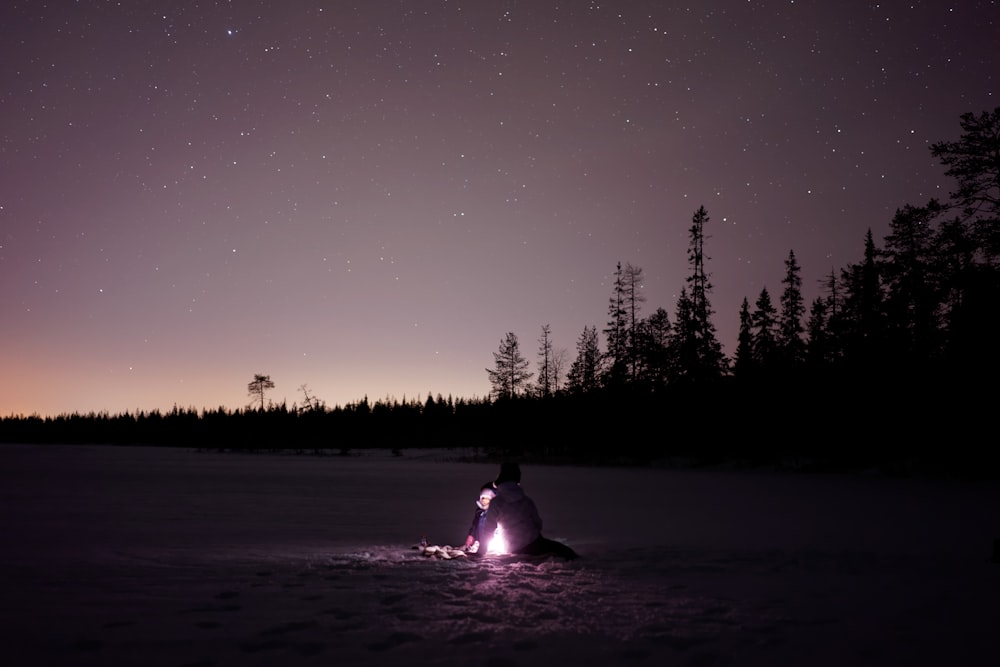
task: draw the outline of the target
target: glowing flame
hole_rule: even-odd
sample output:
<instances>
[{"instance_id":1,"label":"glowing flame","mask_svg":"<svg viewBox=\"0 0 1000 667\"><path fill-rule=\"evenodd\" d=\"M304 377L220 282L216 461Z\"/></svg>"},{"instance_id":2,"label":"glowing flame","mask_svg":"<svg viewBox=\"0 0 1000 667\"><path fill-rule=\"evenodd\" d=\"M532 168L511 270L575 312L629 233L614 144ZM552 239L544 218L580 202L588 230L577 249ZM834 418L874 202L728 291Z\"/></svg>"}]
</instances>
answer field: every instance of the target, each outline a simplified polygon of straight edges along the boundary
<instances>
[{"instance_id":1,"label":"glowing flame","mask_svg":"<svg viewBox=\"0 0 1000 667\"><path fill-rule=\"evenodd\" d=\"M508 548L503 534L502 527L498 524L488 548L488 553L493 554L508 554Z\"/></svg>"}]
</instances>

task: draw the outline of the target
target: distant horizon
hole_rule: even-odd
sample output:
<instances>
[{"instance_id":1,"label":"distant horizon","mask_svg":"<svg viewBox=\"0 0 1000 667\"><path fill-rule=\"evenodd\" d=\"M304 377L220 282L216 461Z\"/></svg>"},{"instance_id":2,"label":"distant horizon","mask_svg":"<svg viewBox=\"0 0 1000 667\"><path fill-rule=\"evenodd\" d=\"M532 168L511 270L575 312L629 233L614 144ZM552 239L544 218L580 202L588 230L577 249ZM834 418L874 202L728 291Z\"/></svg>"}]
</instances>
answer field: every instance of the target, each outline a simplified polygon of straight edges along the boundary
<instances>
[{"instance_id":1,"label":"distant horizon","mask_svg":"<svg viewBox=\"0 0 1000 667\"><path fill-rule=\"evenodd\" d=\"M156 412L163 414L169 413L176 409L183 412L193 411L199 413L210 412L223 409L229 412L243 411L250 412L260 410L260 406L246 405L233 407L220 405L209 407L183 406L179 404L173 404L170 408L165 410L157 408L132 410L126 409L116 411L106 410L100 410L74 411L55 414L25 413L11 413L0 415L0 419L7 418L23 418L40 417L44 419L71 416L106 415L117 416L134 416L140 413L149 414ZM377 404L424 405L427 399L426 395L421 399L398 399L393 397L376 399L365 396L345 403L324 405L328 410L343 409L353 405L358 405L366 400L371 405ZM453 402L463 401L469 402L486 400L487 396L477 397L462 397L445 394L434 393L433 396L436 401L439 395L447 402L451 398ZM296 402L266 399L268 403L264 411L275 408L284 404L290 410L294 405L301 406L301 400Z\"/></svg>"}]
</instances>

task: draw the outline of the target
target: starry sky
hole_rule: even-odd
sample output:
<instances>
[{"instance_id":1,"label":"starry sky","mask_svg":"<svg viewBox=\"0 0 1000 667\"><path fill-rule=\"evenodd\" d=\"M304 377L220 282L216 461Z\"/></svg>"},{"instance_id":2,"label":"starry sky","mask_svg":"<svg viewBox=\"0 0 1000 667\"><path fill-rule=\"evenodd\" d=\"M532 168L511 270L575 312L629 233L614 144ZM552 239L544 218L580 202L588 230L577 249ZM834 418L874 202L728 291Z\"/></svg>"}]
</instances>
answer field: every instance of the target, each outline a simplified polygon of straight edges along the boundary
<instances>
[{"instance_id":1,"label":"starry sky","mask_svg":"<svg viewBox=\"0 0 1000 667\"><path fill-rule=\"evenodd\" d=\"M0 415L245 408L254 373L272 376L268 399L300 404L306 391L331 407L359 400L487 397L487 370L506 332L514 332L534 369L543 324L569 364L584 326L606 327L616 264L643 269L643 317L662 307L674 319L676 299L690 272L687 255L692 214L704 204L713 320L727 356L734 353L740 304L766 288L777 305L789 251L796 254L807 305L821 293L820 280L861 258L868 228L879 245L897 208L947 196L954 184L930 154L930 143L960 138L959 115L996 108L1000 6L996 1L831 2L812 0L671 2L486 1L32 1L8 0L0 11L0 373Z\"/></svg>"}]
</instances>

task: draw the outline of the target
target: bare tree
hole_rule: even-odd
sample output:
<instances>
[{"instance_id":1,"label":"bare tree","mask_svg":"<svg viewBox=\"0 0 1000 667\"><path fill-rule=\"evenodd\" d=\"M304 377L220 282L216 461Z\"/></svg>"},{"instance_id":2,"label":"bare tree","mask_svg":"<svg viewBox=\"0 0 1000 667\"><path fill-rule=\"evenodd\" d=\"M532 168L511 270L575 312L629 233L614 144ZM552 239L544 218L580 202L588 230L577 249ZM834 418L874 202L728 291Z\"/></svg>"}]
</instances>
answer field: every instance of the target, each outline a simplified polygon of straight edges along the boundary
<instances>
[{"instance_id":1,"label":"bare tree","mask_svg":"<svg viewBox=\"0 0 1000 667\"><path fill-rule=\"evenodd\" d=\"M559 348L554 350L552 362L552 388L554 392L558 392L564 380L564 371L567 365L568 353L567 348Z\"/></svg>"},{"instance_id":2,"label":"bare tree","mask_svg":"<svg viewBox=\"0 0 1000 667\"><path fill-rule=\"evenodd\" d=\"M302 408L300 410L301 413L317 411L324 411L326 407L324 401L318 398L314 395L310 395L308 385L304 384L299 387L299 389L304 395Z\"/></svg>"}]
</instances>

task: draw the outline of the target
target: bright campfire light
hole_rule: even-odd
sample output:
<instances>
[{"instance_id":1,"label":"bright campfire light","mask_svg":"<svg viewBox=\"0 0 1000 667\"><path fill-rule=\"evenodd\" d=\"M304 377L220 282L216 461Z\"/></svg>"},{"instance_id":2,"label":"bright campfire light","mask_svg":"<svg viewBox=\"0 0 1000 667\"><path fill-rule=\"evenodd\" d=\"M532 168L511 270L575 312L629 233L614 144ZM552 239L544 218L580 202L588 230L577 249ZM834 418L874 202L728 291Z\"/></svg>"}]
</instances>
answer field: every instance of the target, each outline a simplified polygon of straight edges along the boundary
<instances>
[{"instance_id":1,"label":"bright campfire light","mask_svg":"<svg viewBox=\"0 0 1000 667\"><path fill-rule=\"evenodd\" d=\"M502 527L498 524L488 548L488 553L493 554L504 554L508 553L508 548L503 534Z\"/></svg>"}]
</instances>

